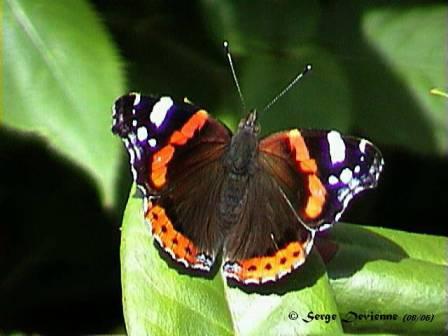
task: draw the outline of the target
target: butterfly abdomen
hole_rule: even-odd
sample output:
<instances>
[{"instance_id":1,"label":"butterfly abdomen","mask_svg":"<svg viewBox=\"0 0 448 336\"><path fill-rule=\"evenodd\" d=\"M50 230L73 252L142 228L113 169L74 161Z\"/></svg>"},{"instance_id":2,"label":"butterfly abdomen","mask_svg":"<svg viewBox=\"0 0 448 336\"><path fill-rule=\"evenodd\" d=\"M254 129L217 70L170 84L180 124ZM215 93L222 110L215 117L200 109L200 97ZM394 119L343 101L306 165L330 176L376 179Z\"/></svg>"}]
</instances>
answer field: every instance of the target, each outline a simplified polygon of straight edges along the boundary
<instances>
[{"instance_id":1,"label":"butterfly abdomen","mask_svg":"<svg viewBox=\"0 0 448 336\"><path fill-rule=\"evenodd\" d=\"M246 174L242 175L237 175L230 172L225 179L223 185L219 199L218 212L219 219L224 228L229 228L238 222L242 213L243 212L248 189L247 187L248 183L249 175Z\"/></svg>"}]
</instances>

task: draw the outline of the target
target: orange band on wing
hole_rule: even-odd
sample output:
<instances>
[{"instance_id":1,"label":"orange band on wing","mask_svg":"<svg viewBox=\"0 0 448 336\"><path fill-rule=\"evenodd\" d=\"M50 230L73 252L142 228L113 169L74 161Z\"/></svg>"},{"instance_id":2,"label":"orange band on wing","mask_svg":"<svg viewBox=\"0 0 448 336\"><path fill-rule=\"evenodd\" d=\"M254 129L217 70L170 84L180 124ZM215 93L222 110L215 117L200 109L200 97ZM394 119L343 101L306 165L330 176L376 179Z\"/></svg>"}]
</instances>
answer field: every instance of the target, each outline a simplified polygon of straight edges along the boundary
<instances>
[{"instance_id":1,"label":"orange band on wing","mask_svg":"<svg viewBox=\"0 0 448 336\"><path fill-rule=\"evenodd\" d=\"M289 137L290 147L293 152L295 152L295 158L296 162L298 162L305 161L310 159L309 153L304 140L302 136L298 130L294 129L289 132Z\"/></svg>"},{"instance_id":2,"label":"orange band on wing","mask_svg":"<svg viewBox=\"0 0 448 336\"><path fill-rule=\"evenodd\" d=\"M318 173L317 172L317 166L316 161L312 159L309 159L304 161L298 162L298 166L301 171L305 173L314 174Z\"/></svg>"},{"instance_id":3,"label":"orange band on wing","mask_svg":"<svg viewBox=\"0 0 448 336\"><path fill-rule=\"evenodd\" d=\"M166 183L166 179L167 167L165 166L151 173L151 180L153 184L156 188L160 188Z\"/></svg>"},{"instance_id":4,"label":"orange band on wing","mask_svg":"<svg viewBox=\"0 0 448 336\"><path fill-rule=\"evenodd\" d=\"M175 150L173 146L171 145L167 145L162 148L157 152L153 155L152 162L152 168L151 166L152 171L157 170L166 166L168 162L172 159Z\"/></svg>"},{"instance_id":5,"label":"orange band on wing","mask_svg":"<svg viewBox=\"0 0 448 336\"><path fill-rule=\"evenodd\" d=\"M166 182L167 166L173 157L175 150L175 146L179 146L184 145L187 141L193 137L195 133L203 127L206 122L208 115L205 110L200 110L194 114L181 129L180 131L175 131L170 137L168 145L163 147L153 155L150 168L151 174L150 178L153 186L158 189L162 188Z\"/></svg>"},{"instance_id":6,"label":"orange band on wing","mask_svg":"<svg viewBox=\"0 0 448 336\"><path fill-rule=\"evenodd\" d=\"M317 218L322 212L325 201L326 194L326 190L324 186L317 175L318 173L317 165L315 160L310 158L309 152L305 143L304 139L298 130L294 129L288 133L289 144L296 163L298 170L308 175L307 176L308 190L309 194L305 204L304 215L311 219Z\"/></svg>"},{"instance_id":7,"label":"orange band on wing","mask_svg":"<svg viewBox=\"0 0 448 336\"><path fill-rule=\"evenodd\" d=\"M326 190L316 175L310 175L308 178L308 189L310 190L310 194L307 200L304 212L308 218L315 218L321 214L325 201Z\"/></svg>"},{"instance_id":8,"label":"orange band on wing","mask_svg":"<svg viewBox=\"0 0 448 336\"><path fill-rule=\"evenodd\" d=\"M312 196L318 199L322 202L324 202L326 194L326 190L319 178L315 175L309 175L308 180L308 189L309 189Z\"/></svg>"},{"instance_id":9,"label":"orange band on wing","mask_svg":"<svg viewBox=\"0 0 448 336\"><path fill-rule=\"evenodd\" d=\"M146 214L146 219L151 223L153 235L156 237L162 247L167 251L178 261L184 261L189 265L193 265L197 263L197 258L198 250L189 239L177 231L175 229L172 223L168 217L163 207L156 205L150 208L149 208Z\"/></svg>"},{"instance_id":10,"label":"orange band on wing","mask_svg":"<svg viewBox=\"0 0 448 336\"><path fill-rule=\"evenodd\" d=\"M270 281L274 281L282 277L298 267L306 260L306 245L312 242L308 240L303 243L297 241L289 243L286 247L277 251L273 256L263 257L256 257L240 261L229 267L227 267L227 276L246 283L260 283Z\"/></svg>"},{"instance_id":11,"label":"orange band on wing","mask_svg":"<svg viewBox=\"0 0 448 336\"><path fill-rule=\"evenodd\" d=\"M192 138L196 130L198 130L202 128L206 121L208 117L208 113L204 110L200 110L194 114L182 128L180 133L184 134L187 138Z\"/></svg>"},{"instance_id":12,"label":"orange band on wing","mask_svg":"<svg viewBox=\"0 0 448 336\"><path fill-rule=\"evenodd\" d=\"M167 145L154 154L152 159L151 168L151 180L154 186L158 188L162 187L166 183L167 164L172 158L174 154L175 148L171 145Z\"/></svg>"},{"instance_id":13,"label":"orange band on wing","mask_svg":"<svg viewBox=\"0 0 448 336\"><path fill-rule=\"evenodd\" d=\"M182 132L178 131L175 131L170 138L169 142L170 144L179 145L184 145L188 140L187 136L185 136Z\"/></svg>"}]
</instances>

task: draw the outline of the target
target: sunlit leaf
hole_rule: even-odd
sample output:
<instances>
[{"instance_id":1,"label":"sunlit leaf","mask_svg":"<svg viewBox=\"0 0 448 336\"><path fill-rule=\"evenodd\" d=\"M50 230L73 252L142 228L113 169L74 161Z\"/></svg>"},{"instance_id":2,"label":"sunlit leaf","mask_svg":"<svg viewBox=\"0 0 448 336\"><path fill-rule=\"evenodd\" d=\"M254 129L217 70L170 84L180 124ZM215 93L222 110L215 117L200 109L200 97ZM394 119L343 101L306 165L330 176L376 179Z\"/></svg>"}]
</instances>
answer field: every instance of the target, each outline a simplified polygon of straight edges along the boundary
<instances>
[{"instance_id":1,"label":"sunlit leaf","mask_svg":"<svg viewBox=\"0 0 448 336\"><path fill-rule=\"evenodd\" d=\"M409 92L421 115L414 116L406 109L400 108L388 113L377 114L364 125L360 125L367 134L374 133L375 137L386 143L408 147L412 150L444 153L448 147L448 125L446 121L446 102L428 94L429 90L434 87L444 87L447 82L447 74L444 70L446 61L444 44L446 32L443 28L446 24L448 10L446 6L438 5L430 6L396 7L382 7L368 10L363 18L362 29L369 43L389 67L392 73L397 76L405 88ZM391 90L392 86L381 86L382 94L375 103L387 105L391 96L403 94L403 92ZM425 136L431 139L417 139L414 134L422 134L426 127L432 133ZM427 146L428 141L434 141L434 149ZM384 75L378 72L377 76Z\"/></svg>"},{"instance_id":2,"label":"sunlit leaf","mask_svg":"<svg viewBox=\"0 0 448 336\"><path fill-rule=\"evenodd\" d=\"M442 332L447 311L443 301L447 295L443 280L447 270L444 249L448 242L446 238L408 233L385 229L358 226L338 223L323 240L335 242L339 249L328 264L328 278L318 255L314 251L304 266L284 281L255 288L241 288L225 281L219 271L210 278L194 275L173 265L165 254L160 252L151 236L149 224L144 222L141 199L130 197L123 221L121 259L123 299L127 329L130 334L166 334L179 335L187 333L191 335L211 334L224 335L272 335L337 333L342 331L340 318L349 319L351 311L360 314L397 314L398 320L392 321L358 320L341 323L345 330L356 332ZM403 314L434 314L433 322L402 323ZM327 322L321 320L308 321L309 314L336 314L336 320ZM290 318L290 313L297 314L295 318Z\"/></svg>"},{"instance_id":3,"label":"sunlit leaf","mask_svg":"<svg viewBox=\"0 0 448 336\"><path fill-rule=\"evenodd\" d=\"M73 0L63 1L38 0L34 1L14 0L5 0L4 11L4 37L5 43L3 63L5 85L4 90L5 107L2 123L8 127L27 132L32 132L45 138L51 146L88 172L95 180L105 203L110 204L114 197L114 184L120 148L117 140L110 135L111 119L111 105L116 96L123 92L123 75L118 64L118 58L106 33L95 14L85 1Z\"/></svg>"},{"instance_id":4,"label":"sunlit leaf","mask_svg":"<svg viewBox=\"0 0 448 336\"><path fill-rule=\"evenodd\" d=\"M448 309L445 303L445 299L448 293L445 284L448 267L446 256L447 238L428 235L409 233L389 229L358 226L338 223L330 234L331 238L339 244L339 251L328 265L328 272L336 297L341 318L351 322L342 323L345 330L364 332L389 332L403 334L442 333L445 326ZM396 314L395 319L375 319L374 314ZM408 315L415 316L415 321L402 321ZM356 318L362 314L369 316L365 319Z\"/></svg>"}]
</instances>

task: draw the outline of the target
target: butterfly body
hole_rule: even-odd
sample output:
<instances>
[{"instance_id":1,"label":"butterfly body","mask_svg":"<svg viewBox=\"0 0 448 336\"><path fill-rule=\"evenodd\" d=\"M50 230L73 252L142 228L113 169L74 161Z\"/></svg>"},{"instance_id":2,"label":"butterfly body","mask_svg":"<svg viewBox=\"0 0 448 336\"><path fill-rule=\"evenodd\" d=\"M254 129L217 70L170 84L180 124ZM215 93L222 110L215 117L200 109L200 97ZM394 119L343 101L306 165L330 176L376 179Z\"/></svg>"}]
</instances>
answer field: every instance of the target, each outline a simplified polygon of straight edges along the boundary
<instances>
[{"instance_id":1,"label":"butterfly body","mask_svg":"<svg viewBox=\"0 0 448 336\"><path fill-rule=\"evenodd\" d=\"M129 154L131 169L135 182L146 200L145 217L158 244L176 261L188 267L209 271L221 250L224 260L223 271L225 276L245 284L275 281L299 267L310 252L316 231L327 229L340 217L350 201L359 192L376 186L383 164L380 152L369 141L351 137L345 137L334 131L291 129L260 139L256 111L251 111L241 121L235 134L208 114L205 110L187 101L178 102L169 97L154 97L131 93L118 99L114 105L113 132L121 137Z\"/></svg>"},{"instance_id":2,"label":"butterfly body","mask_svg":"<svg viewBox=\"0 0 448 336\"><path fill-rule=\"evenodd\" d=\"M236 224L239 219L244 208L244 205L247 198L249 180L256 172L259 168L257 165L258 128L255 122L255 112L251 112L246 118L241 120L238 130L232 137L230 142L222 158L222 164L224 168L224 179L218 204L220 219L225 226L223 229Z\"/></svg>"}]
</instances>

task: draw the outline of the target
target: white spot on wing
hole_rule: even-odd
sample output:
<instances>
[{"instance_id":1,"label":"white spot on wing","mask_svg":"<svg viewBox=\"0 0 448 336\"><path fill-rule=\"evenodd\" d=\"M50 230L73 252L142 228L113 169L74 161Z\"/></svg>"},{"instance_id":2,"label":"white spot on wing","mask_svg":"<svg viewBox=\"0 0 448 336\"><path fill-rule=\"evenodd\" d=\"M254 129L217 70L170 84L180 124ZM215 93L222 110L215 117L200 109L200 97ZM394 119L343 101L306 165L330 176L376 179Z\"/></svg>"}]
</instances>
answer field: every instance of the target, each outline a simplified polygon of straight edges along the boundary
<instances>
[{"instance_id":1,"label":"white spot on wing","mask_svg":"<svg viewBox=\"0 0 448 336\"><path fill-rule=\"evenodd\" d=\"M310 252L313 245L315 235L315 231L311 231L311 236L305 247L306 254L309 255ZM304 262L304 261L305 260L301 261Z\"/></svg>"},{"instance_id":2,"label":"white spot on wing","mask_svg":"<svg viewBox=\"0 0 448 336\"><path fill-rule=\"evenodd\" d=\"M338 183L339 181L337 177L333 175L332 175L328 178L328 183L329 181L330 185L334 185Z\"/></svg>"},{"instance_id":3,"label":"white spot on wing","mask_svg":"<svg viewBox=\"0 0 448 336\"><path fill-rule=\"evenodd\" d=\"M150 115L150 121L153 123L158 127L162 124L165 118L168 111L171 107L173 104L173 100L169 97L161 97L159 101L155 104L152 111Z\"/></svg>"},{"instance_id":4,"label":"white spot on wing","mask_svg":"<svg viewBox=\"0 0 448 336\"><path fill-rule=\"evenodd\" d=\"M345 145L343 140L339 132L334 131L330 131L327 135L328 144L329 144L331 162L334 164L342 162L345 160Z\"/></svg>"},{"instance_id":5,"label":"white spot on wing","mask_svg":"<svg viewBox=\"0 0 448 336\"><path fill-rule=\"evenodd\" d=\"M187 261L185 259L181 258L179 259L175 259L179 262L182 263L185 267L189 267L189 265Z\"/></svg>"},{"instance_id":6,"label":"white spot on wing","mask_svg":"<svg viewBox=\"0 0 448 336\"><path fill-rule=\"evenodd\" d=\"M279 279L290 273L292 271L282 271L277 274L278 279Z\"/></svg>"},{"instance_id":7,"label":"white spot on wing","mask_svg":"<svg viewBox=\"0 0 448 336\"><path fill-rule=\"evenodd\" d=\"M130 147L128 153L129 151L130 161L131 165L133 165L135 161L135 155L134 151L132 147Z\"/></svg>"},{"instance_id":8,"label":"white spot on wing","mask_svg":"<svg viewBox=\"0 0 448 336\"><path fill-rule=\"evenodd\" d=\"M318 228L319 229L317 230L321 232L326 230L332 227L334 225L331 223L326 223L322 225ZM338 220L337 218L336 221Z\"/></svg>"},{"instance_id":9,"label":"white spot on wing","mask_svg":"<svg viewBox=\"0 0 448 336\"><path fill-rule=\"evenodd\" d=\"M248 284L258 284L261 282L257 279L253 278L249 278L245 280L244 279L243 283Z\"/></svg>"},{"instance_id":10,"label":"white spot on wing","mask_svg":"<svg viewBox=\"0 0 448 336\"><path fill-rule=\"evenodd\" d=\"M347 197L350 192L350 189L348 188L343 188L338 191L338 193L337 197L340 202L343 202L346 197Z\"/></svg>"},{"instance_id":11,"label":"white spot on wing","mask_svg":"<svg viewBox=\"0 0 448 336\"><path fill-rule=\"evenodd\" d=\"M261 283L273 282L276 281L276 277L275 276L271 276L271 277L262 278L261 281Z\"/></svg>"},{"instance_id":12,"label":"white spot on wing","mask_svg":"<svg viewBox=\"0 0 448 336\"><path fill-rule=\"evenodd\" d=\"M346 168L341 172L340 176L340 180L344 183L348 185L351 180L353 175L352 171L348 168Z\"/></svg>"},{"instance_id":13,"label":"white spot on wing","mask_svg":"<svg viewBox=\"0 0 448 336\"><path fill-rule=\"evenodd\" d=\"M335 220L336 222L339 221L340 217L341 218L344 208L342 211L337 213L335 217Z\"/></svg>"},{"instance_id":14,"label":"white spot on wing","mask_svg":"<svg viewBox=\"0 0 448 336\"><path fill-rule=\"evenodd\" d=\"M158 144L157 143L156 139L152 138L148 140L148 142L149 146L154 147Z\"/></svg>"},{"instance_id":15,"label":"white spot on wing","mask_svg":"<svg viewBox=\"0 0 448 336\"><path fill-rule=\"evenodd\" d=\"M148 132L146 128L147 127L142 126L137 129L137 139L140 141L144 141L146 140L148 136Z\"/></svg>"},{"instance_id":16,"label":"white spot on wing","mask_svg":"<svg viewBox=\"0 0 448 336\"><path fill-rule=\"evenodd\" d=\"M128 134L129 146L132 147L134 149L136 157L138 161L141 160L141 155L140 148L137 143L137 138L135 134L134 133L130 133Z\"/></svg>"},{"instance_id":17,"label":"white spot on wing","mask_svg":"<svg viewBox=\"0 0 448 336\"><path fill-rule=\"evenodd\" d=\"M137 126L137 120L135 119L133 120L132 121L132 126L135 127Z\"/></svg>"},{"instance_id":18,"label":"white spot on wing","mask_svg":"<svg viewBox=\"0 0 448 336\"><path fill-rule=\"evenodd\" d=\"M360 171L360 167L358 164L356 167L355 165L354 171L357 175Z\"/></svg>"},{"instance_id":19,"label":"white spot on wing","mask_svg":"<svg viewBox=\"0 0 448 336\"><path fill-rule=\"evenodd\" d=\"M138 105L139 104L141 100L141 96L140 93L135 93L135 95L134 93L135 97L133 105L134 107Z\"/></svg>"},{"instance_id":20,"label":"white spot on wing","mask_svg":"<svg viewBox=\"0 0 448 336\"><path fill-rule=\"evenodd\" d=\"M199 269L201 270L208 271L211 269L206 265L202 264L198 263L200 264L192 264L191 267L195 269Z\"/></svg>"},{"instance_id":21,"label":"white spot on wing","mask_svg":"<svg viewBox=\"0 0 448 336\"><path fill-rule=\"evenodd\" d=\"M362 139L359 144L359 148L362 153L365 153L366 145L367 145L367 141L364 139Z\"/></svg>"},{"instance_id":22,"label":"white spot on wing","mask_svg":"<svg viewBox=\"0 0 448 336\"><path fill-rule=\"evenodd\" d=\"M352 178L349 183L349 185L348 183L350 189L356 191L360 183L360 180L356 178Z\"/></svg>"}]
</instances>

